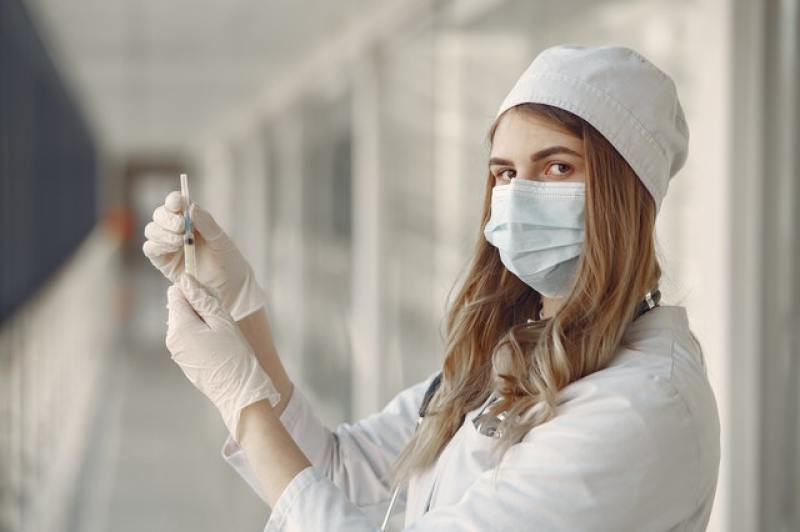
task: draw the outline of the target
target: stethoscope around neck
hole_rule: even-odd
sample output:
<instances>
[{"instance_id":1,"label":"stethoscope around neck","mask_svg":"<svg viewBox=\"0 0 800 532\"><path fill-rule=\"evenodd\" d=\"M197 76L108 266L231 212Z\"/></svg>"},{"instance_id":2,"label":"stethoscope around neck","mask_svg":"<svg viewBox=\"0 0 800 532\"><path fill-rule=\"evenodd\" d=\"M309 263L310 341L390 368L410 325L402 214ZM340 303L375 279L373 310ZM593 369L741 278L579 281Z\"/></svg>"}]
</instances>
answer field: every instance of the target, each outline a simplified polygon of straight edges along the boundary
<instances>
[{"instance_id":1,"label":"stethoscope around neck","mask_svg":"<svg viewBox=\"0 0 800 532\"><path fill-rule=\"evenodd\" d=\"M505 418L505 411L489 419L485 414L486 410L493 402L491 396L482 409L472 420L477 430L481 433L494 438L499 438L501 434L498 429L499 425ZM425 393L418 413L418 417L415 427L415 433L423 420L430 402L441 382L443 372L439 372L430 383ZM648 291L643 300L638 306L634 321L647 312L659 305L661 294L659 288L652 291ZM401 486L397 486L393 491L390 501L380 528L380 532L385 532L390 517L397 500Z\"/></svg>"}]
</instances>

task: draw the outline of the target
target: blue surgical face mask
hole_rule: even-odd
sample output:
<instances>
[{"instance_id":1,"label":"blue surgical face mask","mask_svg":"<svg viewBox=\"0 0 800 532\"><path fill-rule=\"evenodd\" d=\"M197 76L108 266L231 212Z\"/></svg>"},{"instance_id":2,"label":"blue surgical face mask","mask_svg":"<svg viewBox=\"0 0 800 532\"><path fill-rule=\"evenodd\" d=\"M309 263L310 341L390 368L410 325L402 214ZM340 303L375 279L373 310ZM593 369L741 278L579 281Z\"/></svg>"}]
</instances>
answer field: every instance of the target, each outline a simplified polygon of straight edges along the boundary
<instances>
[{"instance_id":1,"label":"blue surgical face mask","mask_svg":"<svg viewBox=\"0 0 800 532\"><path fill-rule=\"evenodd\" d=\"M500 257L505 267L523 281L546 297L563 297L569 292L575 276L584 238L584 208L585 182L572 182L534 181L515 178L508 184L495 186L492 191L491 206L491 216L484 229L485 238L499 250Z\"/></svg>"}]
</instances>

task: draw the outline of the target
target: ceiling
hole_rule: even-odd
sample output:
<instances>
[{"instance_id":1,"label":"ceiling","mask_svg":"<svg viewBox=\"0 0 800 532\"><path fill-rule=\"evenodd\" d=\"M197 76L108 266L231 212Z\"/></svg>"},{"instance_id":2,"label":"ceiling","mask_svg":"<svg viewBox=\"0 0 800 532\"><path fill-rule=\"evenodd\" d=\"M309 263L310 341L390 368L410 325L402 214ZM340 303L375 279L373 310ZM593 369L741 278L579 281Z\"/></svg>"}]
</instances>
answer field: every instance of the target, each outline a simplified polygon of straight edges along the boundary
<instances>
[{"instance_id":1,"label":"ceiling","mask_svg":"<svg viewBox=\"0 0 800 532\"><path fill-rule=\"evenodd\" d=\"M191 142L191 137L211 127L263 92L294 64L339 31L367 0L234 0L198 2L191 0L25 0L52 56L96 132L102 148L111 153L162 152L180 148Z\"/></svg>"}]
</instances>

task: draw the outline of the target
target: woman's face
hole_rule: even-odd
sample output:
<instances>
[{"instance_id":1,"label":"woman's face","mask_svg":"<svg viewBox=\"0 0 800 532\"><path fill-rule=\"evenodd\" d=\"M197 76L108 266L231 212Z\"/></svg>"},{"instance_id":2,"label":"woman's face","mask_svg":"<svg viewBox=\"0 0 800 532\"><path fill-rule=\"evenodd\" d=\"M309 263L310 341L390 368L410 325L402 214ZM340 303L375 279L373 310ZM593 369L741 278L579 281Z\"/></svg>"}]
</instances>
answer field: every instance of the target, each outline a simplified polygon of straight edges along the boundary
<instances>
[{"instance_id":1,"label":"woman's face","mask_svg":"<svg viewBox=\"0 0 800 532\"><path fill-rule=\"evenodd\" d=\"M514 178L541 181L585 181L585 171L583 141L565 129L558 128L533 115L512 108L503 115L495 131L489 162L489 168L496 185L508 184Z\"/></svg>"}]
</instances>

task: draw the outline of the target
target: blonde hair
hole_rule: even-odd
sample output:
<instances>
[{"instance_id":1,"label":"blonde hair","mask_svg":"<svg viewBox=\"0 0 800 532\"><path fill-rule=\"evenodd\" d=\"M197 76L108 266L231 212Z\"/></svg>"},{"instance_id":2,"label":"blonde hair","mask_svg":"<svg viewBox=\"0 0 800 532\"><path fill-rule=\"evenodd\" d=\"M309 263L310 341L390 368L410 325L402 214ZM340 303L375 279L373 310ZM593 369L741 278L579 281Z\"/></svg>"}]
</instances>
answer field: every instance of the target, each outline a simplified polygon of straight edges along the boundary
<instances>
[{"instance_id":1,"label":"blonde hair","mask_svg":"<svg viewBox=\"0 0 800 532\"><path fill-rule=\"evenodd\" d=\"M446 342L441 384L432 398L422 423L391 468L393 488L406 481L413 471L429 468L461 425L467 412L483 404L493 389L500 399L489 408L491 415L507 411L507 421L518 420L503 427L493 451L501 456L530 430L555 416L557 392L568 384L605 367L615 355L645 293L657 287L661 274L654 241L655 202L627 162L591 124L566 110L542 104L527 103L511 108L540 117L583 140L586 165L585 237L575 282L560 309L550 318L537 320L542 296L505 268L495 247L487 242L482 231L489 218L494 177L489 173L486 184L480 229L467 274L447 313ZM487 138L490 147L502 115L490 127Z\"/></svg>"}]
</instances>

